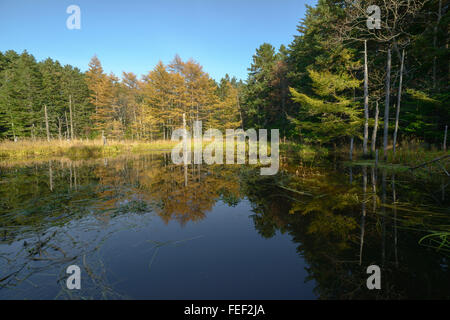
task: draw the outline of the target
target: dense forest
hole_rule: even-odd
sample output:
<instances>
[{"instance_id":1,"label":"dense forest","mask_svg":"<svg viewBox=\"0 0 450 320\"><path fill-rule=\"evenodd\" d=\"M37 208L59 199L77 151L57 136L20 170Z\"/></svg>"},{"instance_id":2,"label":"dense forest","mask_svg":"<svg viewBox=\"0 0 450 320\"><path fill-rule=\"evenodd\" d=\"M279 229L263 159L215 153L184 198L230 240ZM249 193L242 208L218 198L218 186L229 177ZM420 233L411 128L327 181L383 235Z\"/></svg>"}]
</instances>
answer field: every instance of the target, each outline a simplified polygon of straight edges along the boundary
<instances>
[{"instance_id":1,"label":"dense forest","mask_svg":"<svg viewBox=\"0 0 450 320\"><path fill-rule=\"evenodd\" d=\"M102 133L106 136L117 139L129 138L136 139L169 139L171 131L180 125L183 113L187 114L190 123L195 120L203 120L210 127L221 128L225 126L240 127L240 115L238 111L238 98L237 81L226 76L218 84L205 73L200 65L192 60L184 62L177 56L170 65L166 66L161 62L141 80L133 73L123 72L121 80L113 74L105 74L99 60L95 55L90 61L88 71L84 73L69 65L63 66L58 62L49 58L39 63L26 51L19 55L13 51L8 51L0 56L2 63L0 95L0 133L3 137L16 139L20 137L46 137L52 139L94 137Z\"/></svg>"},{"instance_id":2,"label":"dense forest","mask_svg":"<svg viewBox=\"0 0 450 320\"><path fill-rule=\"evenodd\" d=\"M135 139L146 140L169 139L173 130L181 126L183 112L190 127L194 120L203 120L203 128L278 128L282 137L297 142L325 146L348 145L350 139L363 146L364 153L413 140L441 146L450 117L449 106L449 4L440 0L387 0L370 2L381 7L380 28L368 29L367 1L331 0L319 0L315 7L308 7L306 15L300 22L292 42L277 49L267 42L257 48L245 82L227 76L216 83L195 60L184 61L177 55L169 65L159 63L146 75L140 78L132 73L123 72L121 80L116 75L105 73L97 56L92 57L86 72L49 58L39 62L26 51L20 54L10 50L0 54L0 138L14 140L27 138L60 139L94 138L103 134L113 139Z\"/></svg>"},{"instance_id":3,"label":"dense forest","mask_svg":"<svg viewBox=\"0 0 450 320\"><path fill-rule=\"evenodd\" d=\"M243 91L244 124L248 127L282 128L287 137L305 142L327 145L338 143L348 144L352 136L373 149L382 142L377 137L377 130L383 128L389 129L385 135L391 141L396 130L400 140L409 141L413 139L442 145L445 127L450 120L449 103L449 59L448 44L449 6L440 1L401 1L397 0L373 1L369 4L378 4L381 9L380 29L369 29L366 24L369 16L366 11L367 1L341 1L319 0L316 7L308 7L307 14L298 27L298 33L288 47L282 46L277 50L270 44L261 45L254 56L246 86Z\"/></svg>"}]
</instances>

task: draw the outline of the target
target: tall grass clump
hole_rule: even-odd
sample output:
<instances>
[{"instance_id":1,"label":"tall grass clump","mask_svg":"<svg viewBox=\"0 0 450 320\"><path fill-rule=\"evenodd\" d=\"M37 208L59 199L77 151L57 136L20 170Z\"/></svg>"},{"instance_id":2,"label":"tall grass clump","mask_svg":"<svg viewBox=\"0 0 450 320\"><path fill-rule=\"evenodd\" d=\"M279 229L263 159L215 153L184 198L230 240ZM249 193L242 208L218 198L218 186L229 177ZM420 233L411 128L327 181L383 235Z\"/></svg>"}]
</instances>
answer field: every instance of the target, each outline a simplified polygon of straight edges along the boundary
<instances>
[{"instance_id":1,"label":"tall grass clump","mask_svg":"<svg viewBox=\"0 0 450 320\"><path fill-rule=\"evenodd\" d=\"M436 146L430 145L425 145L417 141L406 141L399 146L394 154L393 150L388 150L388 162L395 164L402 164L410 166L418 165L445 155L447 153L442 150L439 150Z\"/></svg>"}]
</instances>

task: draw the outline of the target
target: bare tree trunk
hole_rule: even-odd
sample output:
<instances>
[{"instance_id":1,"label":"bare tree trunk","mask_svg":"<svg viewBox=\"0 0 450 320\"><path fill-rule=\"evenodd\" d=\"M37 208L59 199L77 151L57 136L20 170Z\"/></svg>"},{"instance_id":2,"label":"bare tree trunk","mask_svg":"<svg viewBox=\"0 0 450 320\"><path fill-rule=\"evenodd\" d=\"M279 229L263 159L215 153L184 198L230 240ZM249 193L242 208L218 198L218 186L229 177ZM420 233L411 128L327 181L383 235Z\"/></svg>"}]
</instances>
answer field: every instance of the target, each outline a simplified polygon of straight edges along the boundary
<instances>
[{"instance_id":1,"label":"bare tree trunk","mask_svg":"<svg viewBox=\"0 0 450 320\"><path fill-rule=\"evenodd\" d=\"M58 117L58 137L60 142L62 139L62 135L61 130L62 132L61 128L62 126L60 117Z\"/></svg>"},{"instance_id":2,"label":"bare tree trunk","mask_svg":"<svg viewBox=\"0 0 450 320\"><path fill-rule=\"evenodd\" d=\"M391 62L391 51L392 50L388 49L387 58L386 80L386 93L385 104L384 123L384 127L383 148L383 154L384 160L387 160L388 137L389 121L389 115L390 93L390 84Z\"/></svg>"},{"instance_id":3,"label":"bare tree trunk","mask_svg":"<svg viewBox=\"0 0 450 320\"><path fill-rule=\"evenodd\" d=\"M106 145L107 143L107 142L106 138L104 134L104 130L102 130L102 137L103 145Z\"/></svg>"},{"instance_id":4,"label":"bare tree trunk","mask_svg":"<svg viewBox=\"0 0 450 320\"><path fill-rule=\"evenodd\" d=\"M444 136L443 147L444 152L448 151L447 150L447 137L448 125L446 125L445 128Z\"/></svg>"},{"instance_id":5,"label":"bare tree trunk","mask_svg":"<svg viewBox=\"0 0 450 320\"><path fill-rule=\"evenodd\" d=\"M351 162L353 158L353 151L354 137L351 137L350 142L350 147L349 158Z\"/></svg>"},{"instance_id":6,"label":"bare tree trunk","mask_svg":"<svg viewBox=\"0 0 450 320\"><path fill-rule=\"evenodd\" d=\"M371 147L371 151L374 152L375 152L376 146L376 142L378 126L379 114L379 110L378 101L376 101L376 107L374 119L374 126L372 136Z\"/></svg>"},{"instance_id":7,"label":"bare tree trunk","mask_svg":"<svg viewBox=\"0 0 450 320\"><path fill-rule=\"evenodd\" d=\"M69 140L69 125L66 111L65 113L65 117L66 127L66 139Z\"/></svg>"},{"instance_id":8,"label":"bare tree trunk","mask_svg":"<svg viewBox=\"0 0 450 320\"><path fill-rule=\"evenodd\" d=\"M70 94L69 97L69 105L70 121L70 128L71 140L75 139L74 138L73 120L72 111L72 98Z\"/></svg>"},{"instance_id":9,"label":"bare tree trunk","mask_svg":"<svg viewBox=\"0 0 450 320\"><path fill-rule=\"evenodd\" d=\"M364 131L363 150L364 156L367 156L368 150L367 146L368 140L368 120L369 116L368 103L369 100L368 95L368 75L367 54L367 40L365 40L364 43L364 117L365 115Z\"/></svg>"},{"instance_id":10,"label":"bare tree trunk","mask_svg":"<svg viewBox=\"0 0 450 320\"><path fill-rule=\"evenodd\" d=\"M15 134L14 124L12 121L11 124L12 130L14 142L17 142L17 138Z\"/></svg>"},{"instance_id":11,"label":"bare tree trunk","mask_svg":"<svg viewBox=\"0 0 450 320\"><path fill-rule=\"evenodd\" d=\"M244 125L243 121L242 112L240 105L240 100L239 93L238 91L237 98L237 106L239 111L241 126L242 130L244 130Z\"/></svg>"},{"instance_id":12,"label":"bare tree trunk","mask_svg":"<svg viewBox=\"0 0 450 320\"><path fill-rule=\"evenodd\" d=\"M396 151L397 136L399 124L399 118L401 103L402 86L403 76L404 60L405 56L405 52L403 49L402 54L401 64L400 71L400 75L398 92L396 116L394 133L393 140L393 150L394 156Z\"/></svg>"},{"instance_id":13,"label":"bare tree trunk","mask_svg":"<svg viewBox=\"0 0 450 320\"><path fill-rule=\"evenodd\" d=\"M50 142L50 137L49 126L48 121L47 108L45 104L44 107L45 119L46 129L47 137L47 141Z\"/></svg>"}]
</instances>

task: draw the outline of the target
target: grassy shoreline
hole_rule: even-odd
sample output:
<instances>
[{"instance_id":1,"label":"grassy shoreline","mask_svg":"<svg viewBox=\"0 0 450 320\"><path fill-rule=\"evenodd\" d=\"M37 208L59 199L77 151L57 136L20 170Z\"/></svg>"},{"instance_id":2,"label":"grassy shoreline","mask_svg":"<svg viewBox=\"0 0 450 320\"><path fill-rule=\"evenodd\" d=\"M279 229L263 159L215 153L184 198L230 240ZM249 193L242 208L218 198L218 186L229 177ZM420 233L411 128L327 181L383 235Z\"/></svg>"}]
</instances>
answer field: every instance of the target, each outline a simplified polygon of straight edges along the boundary
<instances>
[{"instance_id":1,"label":"grassy shoreline","mask_svg":"<svg viewBox=\"0 0 450 320\"><path fill-rule=\"evenodd\" d=\"M160 140L151 141L133 140L110 140L104 146L102 140L98 139L96 140L75 140L71 141L63 140L53 140L49 142L45 140L23 140L18 142L8 141L0 141L0 161L31 160L46 160L50 158L65 157L73 160L94 158L109 157L125 154L136 154L149 152L170 151L182 141ZM209 139L202 139L203 147L215 142ZM191 143L191 150L194 150L194 141L192 138ZM225 139L223 142L223 149L227 148ZM270 144L268 144L268 149L270 154Z\"/></svg>"},{"instance_id":2,"label":"grassy shoreline","mask_svg":"<svg viewBox=\"0 0 450 320\"><path fill-rule=\"evenodd\" d=\"M323 158L334 159L337 161L342 161L347 165L360 165L375 166L375 154L369 152L369 156L365 157L361 148L355 148L352 157L350 161L349 148L344 146L339 147L335 150L311 145L303 145L289 142L282 145L280 149L287 154L297 156L303 159L312 161ZM385 166L410 169L409 168L440 157L450 153L450 150L445 151L434 148L427 148L417 145L406 144L398 147L395 156L392 147L388 149L386 162L383 159L383 151L379 149L379 154L378 165L381 167Z\"/></svg>"},{"instance_id":3,"label":"grassy shoreline","mask_svg":"<svg viewBox=\"0 0 450 320\"><path fill-rule=\"evenodd\" d=\"M150 152L169 151L180 142L178 141L164 140L148 141L126 140L111 140L104 146L102 140L98 139L96 140L75 140L71 141L63 140L54 140L49 142L45 140L23 140L18 142L6 141L0 141L0 161L37 160L45 160L51 158L65 157L73 160L95 158L109 157L126 154L136 154ZM348 151L343 147L333 151L325 148L298 144L292 142L280 143L280 153L297 157L303 160L312 161L322 158L328 158L333 157L338 161L343 161L350 165L374 165L373 157L366 159L363 157L362 150L354 150L353 157L353 161L349 161L349 156ZM392 150L388 150L388 160L383 162L380 156L379 165L394 165L400 167L404 166L405 168L425 162L449 153L437 150L426 150L423 148L407 146L398 147L395 157ZM204 144L209 144L211 141L203 141Z\"/></svg>"},{"instance_id":4,"label":"grassy shoreline","mask_svg":"<svg viewBox=\"0 0 450 320\"><path fill-rule=\"evenodd\" d=\"M101 140L50 141L50 142L42 140L33 141L29 140L25 140L17 142L7 141L0 142L0 160L44 159L54 157L67 157L71 159L94 158L114 156L121 154L132 153L141 153L151 151L158 151L171 150L178 142L160 140L151 142L126 140L116 141L109 141L105 146Z\"/></svg>"}]
</instances>

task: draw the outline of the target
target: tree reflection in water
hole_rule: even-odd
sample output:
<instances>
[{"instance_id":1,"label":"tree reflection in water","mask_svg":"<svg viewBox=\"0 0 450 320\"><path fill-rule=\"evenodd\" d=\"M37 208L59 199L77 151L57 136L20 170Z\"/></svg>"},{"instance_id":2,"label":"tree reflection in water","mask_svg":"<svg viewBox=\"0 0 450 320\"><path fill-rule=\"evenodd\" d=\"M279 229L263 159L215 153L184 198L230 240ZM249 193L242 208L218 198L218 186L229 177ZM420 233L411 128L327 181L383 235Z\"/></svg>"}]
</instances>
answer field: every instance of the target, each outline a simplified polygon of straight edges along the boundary
<instances>
[{"instance_id":1,"label":"tree reflection in water","mask_svg":"<svg viewBox=\"0 0 450 320\"><path fill-rule=\"evenodd\" d=\"M123 230L137 230L159 219L168 225L172 220L183 226L206 219L215 212L218 201L232 207L245 199L251 203L252 211L247 213L252 217L256 231L264 238L272 238L278 233L288 234L297 247L298 254L307 264L308 279L315 282L314 294L321 299L390 298L450 298L449 247L445 241L449 231L449 195L441 178L414 177L407 172L391 172L365 167L352 167L350 180L346 169L338 166L335 171L327 164L312 166L282 159L280 171L276 176L259 176L259 168L233 165L190 165L186 168L171 164L170 154L159 154L84 161L54 160L41 163L5 164L1 165L0 202L0 298L36 298L58 279L57 298L131 298L125 293L116 293L115 284L123 280L120 275L112 276L102 254L102 247ZM65 289L65 268L71 264L79 264L90 278L84 284L83 295ZM366 287L366 267L377 263L382 269L382 290L369 291ZM153 242L152 248L184 241ZM33 295L29 296L29 288L33 288ZM193 241L208 241L202 238ZM275 263L268 258L267 263Z\"/></svg>"}]
</instances>

